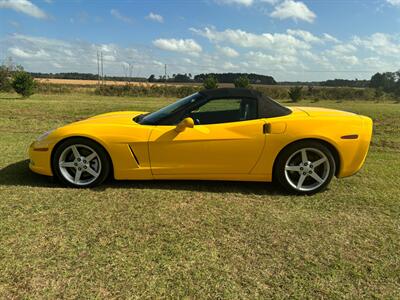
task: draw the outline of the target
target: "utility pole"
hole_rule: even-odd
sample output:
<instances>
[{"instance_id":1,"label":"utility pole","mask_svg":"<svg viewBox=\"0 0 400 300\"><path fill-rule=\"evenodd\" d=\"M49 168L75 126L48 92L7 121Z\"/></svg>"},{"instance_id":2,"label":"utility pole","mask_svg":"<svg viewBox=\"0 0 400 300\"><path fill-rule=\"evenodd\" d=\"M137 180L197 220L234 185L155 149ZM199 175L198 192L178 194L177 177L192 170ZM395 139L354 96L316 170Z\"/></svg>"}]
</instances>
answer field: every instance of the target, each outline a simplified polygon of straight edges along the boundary
<instances>
[{"instance_id":1,"label":"utility pole","mask_svg":"<svg viewBox=\"0 0 400 300\"><path fill-rule=\"evenodd\" d=\"M128 83L130 84L132 79L133 69L133 63L129 63L129 74Z\"/></svg>"},{"instance_id":2,"label":"utility pole","mask_svg":"<svg viewBox=\"0 0 400 300\"><path fill-rule=\"evenodd\" d=\"M101 72L102 80L102 84L104 84L104 79L103 64L103 54L101 51Z\"/></svg>"},{"instance_id":3,"label":"utility pole","mask_svg":"<svg viewBox=\"0 0 400 300\"><path fill-rule=\"evenodd\" d=\"M165 64L164 67L165 74L164 75L164 80L166 84L167 81L167 64Z\"/></svg>"},{"instance_id":4,"label":"utility pole","mask_svg":"<svg viewBox=\"0 0 400 300\"><path fill-rule=\"evenodd\" d=\"M99 51L97 51L97 63L98 77L97 75L98 81L98 85L100 85L100 68L99 55Z\"/></svg>"}]
</instances>

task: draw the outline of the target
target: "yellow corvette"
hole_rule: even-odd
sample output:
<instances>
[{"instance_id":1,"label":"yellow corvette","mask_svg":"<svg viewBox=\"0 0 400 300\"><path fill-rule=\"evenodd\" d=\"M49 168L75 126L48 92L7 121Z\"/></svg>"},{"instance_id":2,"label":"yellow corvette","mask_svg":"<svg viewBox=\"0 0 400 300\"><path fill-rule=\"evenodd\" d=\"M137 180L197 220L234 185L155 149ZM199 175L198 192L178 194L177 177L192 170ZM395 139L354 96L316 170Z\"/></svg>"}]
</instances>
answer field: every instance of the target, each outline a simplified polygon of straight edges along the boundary
<instances>
[{"instance_id":1,"label":"yellow corvette","mask_svg":"<svg viewBox=\"0 0 400 300\"><path fill-rule=\"evenodd\" d=\"M110 175L118 180L182 179L195 180L225 180L277 182L288 190L300 194L315 193L325 188L334 176L339 178L353 175L362 167L368 151L372 132L372 119L348 112L328 109L305 107L285 107L256 91L246 89L224 88L204 91L191 95L152 113L132 111L106 113L67 125L42 135L31 144L29 152L31 170L44 175L55 176L65 184L77 187L89 187L101 184Z\"/></svg>"}]
</instances>

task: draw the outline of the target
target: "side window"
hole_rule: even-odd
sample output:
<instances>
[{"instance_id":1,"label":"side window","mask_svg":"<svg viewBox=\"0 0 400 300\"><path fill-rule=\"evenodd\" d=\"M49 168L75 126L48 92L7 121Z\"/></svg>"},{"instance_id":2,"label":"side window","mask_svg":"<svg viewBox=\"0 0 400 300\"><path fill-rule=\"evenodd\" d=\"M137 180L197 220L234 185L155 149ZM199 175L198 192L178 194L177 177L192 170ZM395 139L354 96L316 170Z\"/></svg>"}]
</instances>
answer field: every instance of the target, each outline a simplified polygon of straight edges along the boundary
<instances>
[{"instance_id":1,"label":"side window","mask_svg":"<svg viewBox=\"0 0 400 300\"><path fill-rule=\"evenodd\" d=\"M246 98L242 99L238 98L224 98L220 99L213 99L198 107L187 114L187 116L192 117L196 124L214 124L241 121L255 119L257 118L257 103L256 99Z\"/></svg>"}]
</instances>

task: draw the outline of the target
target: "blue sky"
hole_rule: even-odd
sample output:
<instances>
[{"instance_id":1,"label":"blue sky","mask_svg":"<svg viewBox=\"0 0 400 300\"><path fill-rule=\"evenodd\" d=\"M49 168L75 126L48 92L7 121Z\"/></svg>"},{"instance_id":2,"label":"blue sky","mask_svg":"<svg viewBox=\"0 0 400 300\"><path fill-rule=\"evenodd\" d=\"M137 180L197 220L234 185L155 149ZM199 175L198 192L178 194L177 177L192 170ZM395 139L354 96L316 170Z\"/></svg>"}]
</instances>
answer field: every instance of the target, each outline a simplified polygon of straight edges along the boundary
<instances>
[{"instance_id":1,"label":"blue sky","mask_svg":"<svg viewBox=\"0 0 400 300\"><path fill-rule=\"evenodd\" d=\"M335 78L364 79L379 71L394 71L400 69L400 0L190 0L45 0L41 1L25 0L0 0L0 60L9 57L30 71L49 72L97 72L96 51L103 52L104 70L107 75L125 75L128 66L132 64L134 76L162 75L165 63L168 67L168 74L178 73L229 72L250 72L271 75L279 81L292 80L322 80Z\"/></svg>"}]
</instances>

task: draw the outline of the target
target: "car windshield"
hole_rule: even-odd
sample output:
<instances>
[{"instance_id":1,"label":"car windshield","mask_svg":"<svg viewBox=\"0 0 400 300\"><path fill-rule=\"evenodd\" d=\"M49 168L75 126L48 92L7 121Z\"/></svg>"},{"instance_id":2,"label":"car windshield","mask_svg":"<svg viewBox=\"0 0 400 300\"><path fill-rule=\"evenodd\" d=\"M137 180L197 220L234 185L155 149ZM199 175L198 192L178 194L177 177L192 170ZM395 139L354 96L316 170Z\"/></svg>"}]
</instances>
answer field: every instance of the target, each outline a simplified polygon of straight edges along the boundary
<instances>
[{"instance_id":1,"label":"car windshield","mask_svg":"<svg viewBox=\"0 0 400 300\"><path fill-rule=\"evenodd\" d=\"M157 111L144 115L137 119L137 122L144 125L149 124L155 124L160 120L180 110L181 108L186 106L194 102L200 97L200 93L196 93L181 99Z\"/></svg>"}]
</instances>

